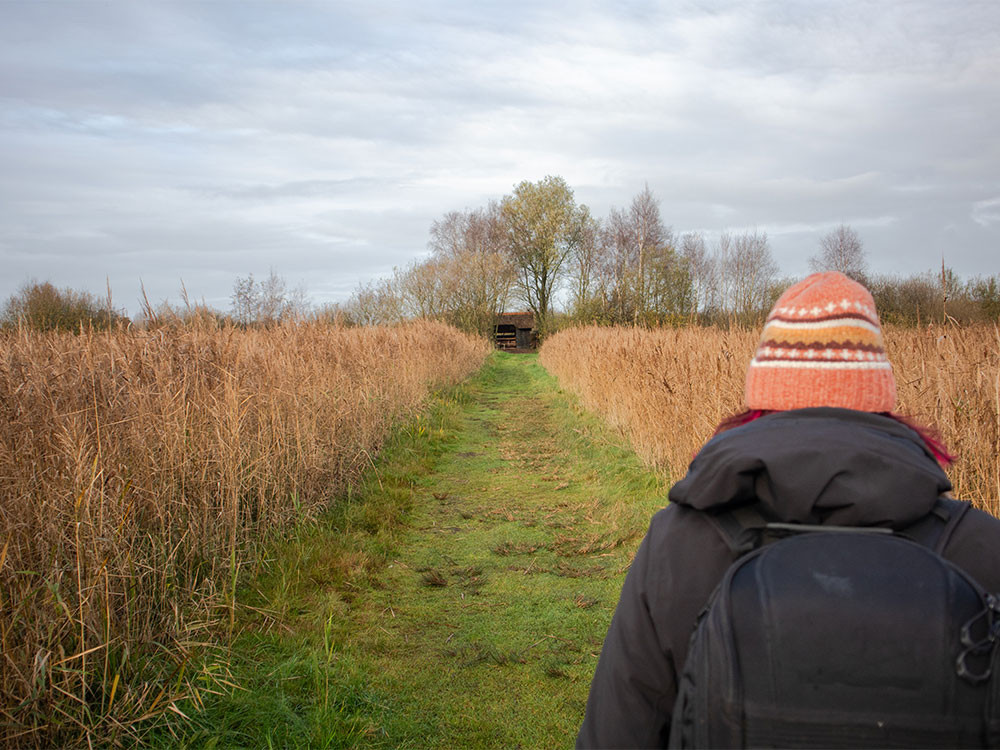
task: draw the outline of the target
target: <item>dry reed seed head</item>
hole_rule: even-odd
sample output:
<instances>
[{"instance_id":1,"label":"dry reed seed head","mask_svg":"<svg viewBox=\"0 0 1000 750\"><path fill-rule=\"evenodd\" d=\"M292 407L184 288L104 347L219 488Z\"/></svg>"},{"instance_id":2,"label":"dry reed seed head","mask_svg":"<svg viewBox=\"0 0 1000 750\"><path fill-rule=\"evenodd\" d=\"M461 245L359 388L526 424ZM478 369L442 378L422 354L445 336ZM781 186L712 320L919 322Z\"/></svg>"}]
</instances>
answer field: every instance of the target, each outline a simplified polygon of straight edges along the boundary
<instances>
[{"instance_id":1,"label":"dry reed seed head","mask_svg":"<svg viewBox=\"0 0 1000 750\"><path fill-rule=\"evenodd\" d=\"M226 594L232 560L239 566L251 557L262 531L317 512L360 466L359 450L375 451L393 420L413 413L432 387L458 381L478 367L488 350L486 344L443 325L418 324L385 331L307 325L258 330L191 328L114 331L101 336L47 335L26 331L0 333L0 549L7 549L0 570L0 599L18 606L0 606L0 634L17 633L17 649L4 644L5 669L0 670L0 707L23 706L0 725L0 743L39 717L65 715L90 727L99 742L113 722L128 722L147 712L148 704L134 698L154 682L136 682L127 654L140 654L152 642L182 646L185 629L206 616ZM52 654L61 659L95 648L124 653L114 711L102 712L63 695L100 694L100 659L71 659L62 670L48 669L40 685L31 677L36 654Z\"/></svg>"},{"instance_id":2,"label":"dry reed seed head","mask_svg":"<svg viewBox=\"0 0 1000 750\"><path fill-rule=\"evenodd\" d=\"M872 296L865 287L839 272L825 272L811 275L788 289L779 299L767 318L759 345L747 370L745 388L745 403L749 409L782 410L826 406L873 412L892 412L896 398L896 388L891 365L885 352L881 327Z\"/></svg>"},{"instance_id":3,"label":"dry reed seed head","mask_svg":"<svg viewBox=\"0 0 1000 750\"><path fill-rule=\"evenodd\" d=\"M681 477L695 452L703 445L723 418L742 410L747 363L760 339L759 331L740 328L691 327L668 331L648 330L637 336L629 329L583 327L564 330L546 340L539 353L540 363L589 410L601 415L623 433L647 463L668 469L674 479ZM962 457L948 469L957 495L994 514L1000 514L1000 334L992 325L915 328L886 326L886 338L898 385L898 410L938 429L945 443ZM947 333L950 349L940 349L939 338ZM728 358L718 355L723 349L732 353ZM621 346L627 335L629 347Z\"/></svg>"}]
</instances>

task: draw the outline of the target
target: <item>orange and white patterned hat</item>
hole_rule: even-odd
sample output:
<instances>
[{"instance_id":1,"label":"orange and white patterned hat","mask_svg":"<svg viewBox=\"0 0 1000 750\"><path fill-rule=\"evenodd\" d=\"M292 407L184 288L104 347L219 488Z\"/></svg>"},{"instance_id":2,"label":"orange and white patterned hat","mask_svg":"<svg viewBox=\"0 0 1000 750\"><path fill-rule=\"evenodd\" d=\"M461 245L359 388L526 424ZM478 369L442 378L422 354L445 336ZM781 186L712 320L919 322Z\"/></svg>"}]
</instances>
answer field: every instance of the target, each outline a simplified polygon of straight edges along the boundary
<instances>
[{"instance_id":1,"label":"orange and white patterned hat","mask_svg":"<svg viewBox=\"0 0 1000 750\"><path fill-rule=\"evenodd\" d=\"M872 296L864 286L837 272L826 272L812 275L789 288L779 299L767 318L760 343L747 371L745 397L748 409L783 410L823 406L838 407L869 412L890 412L894 407L896 395L895 381L884 347L881 327Z\"/></svg>"}]
</instances>

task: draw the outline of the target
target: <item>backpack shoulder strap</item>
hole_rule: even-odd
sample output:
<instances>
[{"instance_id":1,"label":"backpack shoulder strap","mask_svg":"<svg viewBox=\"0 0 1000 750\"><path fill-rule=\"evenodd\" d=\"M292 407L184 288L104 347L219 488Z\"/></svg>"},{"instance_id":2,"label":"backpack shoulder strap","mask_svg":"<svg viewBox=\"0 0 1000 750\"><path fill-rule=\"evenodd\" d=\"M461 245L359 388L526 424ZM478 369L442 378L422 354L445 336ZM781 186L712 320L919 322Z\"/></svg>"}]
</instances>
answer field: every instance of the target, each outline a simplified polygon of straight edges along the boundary
<instances>
[{"instance_id":1,"label":"backpack shoulder strap","mask_svg":"<svg viewBox=\"0 0 1000 750\"><path fill-rule=\"evenodd\" d=\"M956 527L971 506L968 502L956 500L951 498L939 497L930 512L925 516L909 526L899 530L898 534L931 549L937 554L941 554L949 542Z\"/></svg>"},{"instance_id":2,"label":"backpack shoulder strap","mask_svg":"<svg viewBox=\"0 0 1000 750\"><path fill-rule=\"evenodd\" d=\"M707 513L706 517L722 538L734 556L741 556L763 545L770 527L782 527L786 525L774 523L775 517L757 502L714 513ZM950 498L939 497L929 513L914 523L895 532L940 554L948 544L955 529L970 507L970 503ZM801 526L799 530L848 530L842 528ZM882 528L863 528L854 531L882 531ZM883 529L887 533L893 533L888 529Z\"/></svg>"}]
</instances>

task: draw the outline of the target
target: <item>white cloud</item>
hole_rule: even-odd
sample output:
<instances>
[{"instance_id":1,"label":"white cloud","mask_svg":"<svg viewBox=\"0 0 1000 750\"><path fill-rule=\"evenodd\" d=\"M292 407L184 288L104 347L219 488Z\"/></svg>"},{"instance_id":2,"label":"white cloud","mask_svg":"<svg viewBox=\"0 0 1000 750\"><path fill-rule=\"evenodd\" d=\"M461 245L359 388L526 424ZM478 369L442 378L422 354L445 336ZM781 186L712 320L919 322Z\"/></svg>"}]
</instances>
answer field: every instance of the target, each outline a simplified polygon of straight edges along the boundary
<instances>
[{"instance_id":1,"label":"white cloud","mask_svg":"<svg viewBox=\"0 0 1000 750\"><path fill-rule=\"evenodd\" d=\"M982 227L989 227L1000 222L1000 195L989 199L978 201L972 204L971 219Z\"/></svg>"},{"instance_id":2,"label":"white cloud","mask_svg":"<svg viewBox=\"0 0 1000 750\"><path fill-rule=\"evenodd\" d=\"M875 228L883 228L891 226L899 220L894 216L877 216L875 217L857 217L842 221L830 221L814 223L801 223L762 225L761 229L767 232L770 237L779 237L787 235L819 235L826 234L844 224L856 229Z\"/></svg>"}]
</instances>

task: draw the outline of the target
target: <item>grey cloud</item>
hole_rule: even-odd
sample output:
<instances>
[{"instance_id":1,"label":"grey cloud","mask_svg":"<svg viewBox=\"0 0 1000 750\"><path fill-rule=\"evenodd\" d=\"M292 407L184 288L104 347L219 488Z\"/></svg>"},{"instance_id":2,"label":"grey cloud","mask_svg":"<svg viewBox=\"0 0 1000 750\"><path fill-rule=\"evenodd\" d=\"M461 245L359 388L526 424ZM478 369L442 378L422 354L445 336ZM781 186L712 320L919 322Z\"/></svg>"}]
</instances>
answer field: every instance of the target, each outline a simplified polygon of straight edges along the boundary
<instances>
[{"instance_id":1,"label":"grey cloud","mask_svg":"<svg viewBox=\"0 0 1000 750\"><path fill-rule=\"evenodd\" d=\"M276 268L326 300L423 255L429 224L446 210L473 207L508 192L517 181L561 173L598 215L629 202L647 181L676 230L766 227L786 273L799 273L823 230L844 221L860 230L876 266L924 270L944 248L960 273L995 272L1000 219L1000 143L992 132L1000 114L1000 7L992 3L858 2L537 3L365 2L209 3L33 3L5 3L0 55L0 250L6 271L0 297L29 275L102 290L106 274L117 288L131 290L140 276L156 296L174 296L181 276L193 295L226 302L234 276Z\"/></svg>"},{"instance_id":2,"label":"grey cloud","mask_svg":"<svg viewBox=\"0 0 1000 750\"><path fill-rule=\"evenodd\" d=\"M306 180L267 185L261 184L238 187L222 188L209 192L214 195L239 199L263 200L280 198L323 197L341 195L346 193L369 192L381 186L386 186L385 181L372 178L354 177L340 180Z\"/></svg>"}]
</instances>

